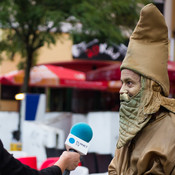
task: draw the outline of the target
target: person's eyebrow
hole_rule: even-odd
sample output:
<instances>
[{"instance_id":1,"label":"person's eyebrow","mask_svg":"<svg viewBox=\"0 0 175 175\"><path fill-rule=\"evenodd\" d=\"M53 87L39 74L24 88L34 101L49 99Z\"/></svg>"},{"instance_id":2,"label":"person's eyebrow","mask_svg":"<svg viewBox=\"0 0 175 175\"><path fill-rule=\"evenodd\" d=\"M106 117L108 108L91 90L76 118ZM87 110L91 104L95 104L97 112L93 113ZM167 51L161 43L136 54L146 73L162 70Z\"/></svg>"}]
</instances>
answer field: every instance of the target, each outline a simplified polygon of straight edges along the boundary
<instances>
[{"instance_id":1,"label":"person's eyebrow","mask_svg":"<svg viewBox=\"0 0 175 175\"><path fill-rule=\"evenodd\" d=\"M123 81L121 78L122 83L124 81L133 81L133 79L129 78L124 78Z\"/></svg>"}]
</instances>

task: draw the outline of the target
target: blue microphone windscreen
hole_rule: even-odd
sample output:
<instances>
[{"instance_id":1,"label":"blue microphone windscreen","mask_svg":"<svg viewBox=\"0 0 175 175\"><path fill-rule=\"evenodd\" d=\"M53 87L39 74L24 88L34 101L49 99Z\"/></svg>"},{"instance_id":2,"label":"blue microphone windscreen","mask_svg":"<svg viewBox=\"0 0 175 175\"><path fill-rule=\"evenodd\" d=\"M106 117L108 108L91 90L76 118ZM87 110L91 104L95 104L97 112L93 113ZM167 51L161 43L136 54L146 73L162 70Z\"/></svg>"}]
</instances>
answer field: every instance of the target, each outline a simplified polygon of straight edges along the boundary
<instances>
[{"instance_id":1,"label":"blue microphone windscreen","mask_svg":"<svg viewBox=\"0 0 175 175\"><path fill-rule=\"evenodd\" d=\"M88 142L92 139L93 133L91 128L88 124L81 122L79 123L78 123L73 126L72 127L70 133L83 140L86 142Z\"/></svg>"}]
</instances>

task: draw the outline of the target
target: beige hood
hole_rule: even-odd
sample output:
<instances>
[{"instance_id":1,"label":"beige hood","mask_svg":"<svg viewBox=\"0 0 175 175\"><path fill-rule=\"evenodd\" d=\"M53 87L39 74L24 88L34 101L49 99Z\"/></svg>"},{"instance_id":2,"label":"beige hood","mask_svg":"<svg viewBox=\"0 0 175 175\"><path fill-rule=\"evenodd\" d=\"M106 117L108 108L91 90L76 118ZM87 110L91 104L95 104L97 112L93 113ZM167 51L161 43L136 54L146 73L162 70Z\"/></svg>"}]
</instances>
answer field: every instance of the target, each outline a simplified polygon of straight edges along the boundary
<instances>
[{"instance_id":1,"label":"beige hood","mask_svg":"<svg viewBox=\"0 0 175 175\"><path fill-rule=\"evenodd\" d=\"M140 18L131 36L126 55L123 61L121 66L121 70L126 68L134 71L153 80L159 84L162 88L165 96L169 96L169 80L167 68L168 54L168 30L163 16L156 6L152 4L148 4L141 10L140 14Z\"/></svg>"}]
</instances>

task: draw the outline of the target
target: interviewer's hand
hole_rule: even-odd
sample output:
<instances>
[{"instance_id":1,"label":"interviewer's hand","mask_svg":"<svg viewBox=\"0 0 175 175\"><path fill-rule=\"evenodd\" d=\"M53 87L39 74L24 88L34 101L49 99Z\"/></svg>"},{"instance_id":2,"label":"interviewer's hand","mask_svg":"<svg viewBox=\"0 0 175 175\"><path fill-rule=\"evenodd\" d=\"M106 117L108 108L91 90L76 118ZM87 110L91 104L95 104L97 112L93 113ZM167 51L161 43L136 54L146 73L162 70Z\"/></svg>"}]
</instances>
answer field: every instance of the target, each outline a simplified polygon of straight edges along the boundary
<instances>
[{"instance_id":1,"label":"interviewer's hand","mask_svg":"<svg viewBox=\"0 0 175 175\"><path fill-rule=\"evenodd\" d=\"M64 151L57 162L53 165L55 165L59 166L61 168L62 172L62 174L65 170L66 169L70 171L75 169L78 165L80 161L80 154L76 152L72 152Z\"/></svg>"}]
</instances>

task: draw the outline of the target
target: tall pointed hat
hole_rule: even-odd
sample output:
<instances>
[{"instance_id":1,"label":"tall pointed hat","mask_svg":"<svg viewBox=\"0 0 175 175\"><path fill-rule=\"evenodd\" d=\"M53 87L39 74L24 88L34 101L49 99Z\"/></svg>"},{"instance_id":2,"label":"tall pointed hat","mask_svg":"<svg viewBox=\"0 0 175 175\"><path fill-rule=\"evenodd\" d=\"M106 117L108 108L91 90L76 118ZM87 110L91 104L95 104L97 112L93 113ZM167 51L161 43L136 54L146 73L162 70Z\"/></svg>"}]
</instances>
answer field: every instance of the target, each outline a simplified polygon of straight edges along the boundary
<instances>
[{"instance_id":1,"label":"tall pointed hat","mask_svg":"<svg viewBox=\"0 0 175 175\"><path fill-rule=\"evenodd\" d=\"M125 57L120 68L123 69L129 69L133 71L151 79L158 83L162 88L164 95L167 96L169 95L169 80L167 68L168 54L168 30L163 16L154 4L149 4L142 8L140 14L140 18L130 38L130 42L129 43L127 52Z\"/></svg>"}]
</instances>

